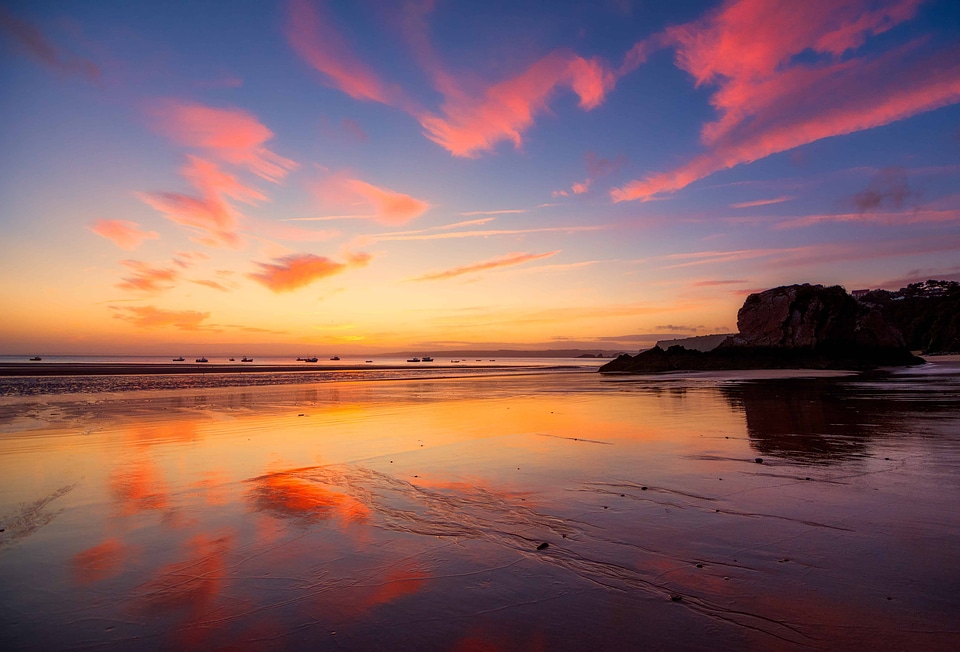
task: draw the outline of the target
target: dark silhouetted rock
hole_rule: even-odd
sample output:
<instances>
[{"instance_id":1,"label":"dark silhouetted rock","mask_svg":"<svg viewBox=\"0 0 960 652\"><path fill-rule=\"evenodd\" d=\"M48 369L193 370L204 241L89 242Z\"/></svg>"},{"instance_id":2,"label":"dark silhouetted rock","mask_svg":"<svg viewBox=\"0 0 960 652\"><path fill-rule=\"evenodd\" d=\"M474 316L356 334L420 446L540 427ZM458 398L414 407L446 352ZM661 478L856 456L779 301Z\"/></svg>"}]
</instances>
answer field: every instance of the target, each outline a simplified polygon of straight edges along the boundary
<instances>
[{"instance_id":1,"label":"dark silhouetted rock","mask_svg":"<svg viewBox=\"0 0 960 652\"><path fill-rule=\"evenodd\" d=\"M738 313L738 334L730 337L714 350L704 352L672 346L665 351L658 347L631 356L624 354L600 368L601 372L643 373L688 370L785 369L798 368L867 370L882 366L899 366L923 363L910 353L899 330L874 306L859 302L839 287L803 284L781 287L750 295Z\"/></svg>"}]
</instances>

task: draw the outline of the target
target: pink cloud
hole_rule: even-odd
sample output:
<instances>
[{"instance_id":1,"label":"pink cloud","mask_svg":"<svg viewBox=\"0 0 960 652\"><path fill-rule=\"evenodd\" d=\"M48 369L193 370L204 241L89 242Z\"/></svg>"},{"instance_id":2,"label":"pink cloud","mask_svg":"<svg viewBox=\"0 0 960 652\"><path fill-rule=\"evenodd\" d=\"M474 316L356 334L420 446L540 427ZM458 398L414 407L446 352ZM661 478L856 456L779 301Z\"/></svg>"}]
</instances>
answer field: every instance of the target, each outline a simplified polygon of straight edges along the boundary
<instances>
[{"instance_id":1,"label":"pink cloud","mask_svg":"<svg viewBox=\"0 0 960 652\"><path fill-rule=\"evenodd\" d=\"M371 219L384 224L395 225L405 224L417 218L430 208L430 204L406 194L382 187L357 179L347 178L338 174L322 180L314 186L315 195L320 203L327 208L333 208L339 211L363 211L352 214L348 213L309 218L293 218L298 221L315 221L349 219Z\"/></svg>"},{"instance_id":2,"label":"pink cloud","mask_svg":"<svg viewBox=\"0 0 960 652\"><path fill-rule=\"evenodd\" d=\"M325 257L308 254L294 254L277 259L272 263L256 263L260 268L260 272L247 274L247 277L261 284L276 293L293 291L321 279L341 273L352 267L362 267L367 265L371 257L367 254L361 253L349 256L346 262L337 262Z\"/></svg>"},{"instance_id":3,"label":"pink cloud","mask_svg":"<svg viewBox=\"0 0 960 652\"><path fill-rule=\"evenodd\" d=\"M178 274L175 270L167 268L154 268L140 261L130 260L125 260L120 263L132 271L132 275L123 277L121 282L116 287L130 291L137 291L154 294L171 288L174 281L178 278Z\"/></svg>"},{"instance_id":4,"label":"pink cloud","mask_svg":"<svg viewBox=\"0 0 960 652\"><path fill-rule=\"evenodd\" d=\"M777 204L793 200L795 196L782 196L775 198L750 201L731 204L730 207L737 209L757 207Z\"/></svg>"},{"instance_id":5,"label":"pink cloud","mask_svg":"<svg viewBox=\"0 0 960 652\"><path fill-rule=\"evenodd\" d=\"M592 182L592 180L588 178L584 182L580 182L574 183L571 187L572 192L575 194L583 194L587 192Z\"/></svg>"},{"instance_id":6,"label":"pink cloud","mask_svg":"<svg viewBox=\"0 0 960 652\"><path fill-rule=\"evenodd\" d=\"M401 27L418 61L430 76L435 88L444 98L439 113L422 109L402 92L398 86L387 84L356 55L326 17L322 16L316 5L303 0L291 0L286 32L288 41L304 61L323 74L328 84L359 100L373 101L399 108L416 118L424 129L424 135L456 156L475 157L494 148L499 142L510 141L518 148L522 145L522 133L532 126L537 115L545 112L549 101L557 89L568 89L578 96L582 110L590 110L599 106L616 83L617 76L638 66L643 55L633 56L618 74L598 58L588 59L567 51L554 51L511 78L468 91L461 87L458 76L447 71L429 43L426 17L432 9L432 2L410 3L404 7Z\"/></svg>"},{"instance_id":7,"label":"pink cloud","mask_svg":"<svg viewBox=\"0 0 960 652\"><path fill-rule=\"evenodd\" d=\"M512 253L499 257L434 273L431 273L412 279L418 281L442 280L464 275L499 268L518 265L536 260L554 256L561 251L555 251L537 254L525 253Z\"/></svg>"},{"instance_id":8,"label":"pink cloud","mask_svg":"<svg viewBox=\"0 0 960 652\"><path fill-rule=\"evenodd\" d=\"M278 155L263 145L273 137L273 132L265 126L251 113L235 108L221 109L178 100L168 99L157 102L147 110L156 130L180 145L203 150L223 162L245 167L259 176L273 182L277 182L298 166L295 162Z\"/></svg>"},{"instance_id":9,"label":"pink cloud","mask_svg":"<svg viewBox=\"0 0 960 652\"><path fill-rule=\"evenodd\" d=\"M200 196L169 192L153 193L137 193L140 199L163 214L167 219L200 232L200 237L195 241L211 246L240 247L241 239L237 232L239 214L225 199L230 198L250 203L267 199L262 193L237 181L235 177L220 170L215 164L195 156L188 156L188 164L180 171L200 193Z\"/></svg>"},{"instance_id":10,"label":"pink cloud","mask_svg":"<svg viewBox=\"0 0 960 652\"><path fill-rule=\"evenodd\" d=\"M4 32L9 35L20 50L32 58L55 72L68 75L77 75L93 83L99 83L102 73L100 67L90 60L66 52L52 43L35 27L15 17L4 8L0 6L0 31Z\"/></svg>"},{"instance_id":11,"label":"pink cloud","mask_svg":"<svg viewBox=\"0 0 960 652\"><path fill-rule=\"evenodd\" d=\"M614 201L648 200L662 193L671 193L717 171L748 163L822 139L877 127L960 101L960 64L955 50L927 53L924 43L916 42L876 57L848 56L870 38L914 17L919 0L895 0L870 4L863 0L841 0L829 3L770 2L766 0L732 0L700 21L668 30L666 39L677 49L677 65L691 74L697 85L712 84L718 88L710 99L718 114L718 119L703 126L701 137L708 150L679 168L631 182L610 192ZM798 63L796 56L811 51L821 57L817 63Z\"/></svg>"},{"instance_id":12,"label":"pink cloud","mask_svg":"<svg viewBox=\"0 0 960 652\"><path fill-rule=\"evenodd\" d=\"M159 239L159 234L154 231L142 231L138 223L125 220L99 220L88 227L94 233L110 240L119 247L126 250L136 249L145 239Z\"/></svg>"},{"instance_id":13,"label":"pink cloud","mask_svg":"<svg viewBox=\"0 0 960 652\"><path fill-rule=\"evenodd\" d=\"M442 116L427 112L417 116L428 138L446 149L455 156L474 157L493 148L502 141L510 141L517 148L522 146L522 133L532 126L537 115L546 111L548 103L558 88L569 88L580 98L580 107L586 111L598 107L616 83L616 75L598 59L585 59L571 52L556 51L540 59L519 75L490 86L471 96L461 92L447 94L441 108Z\"/></svg>"},{"instance_id":14,"label":"pink cloud","mask_svg":"<svg viewBox=\"0 0 960 652\"><path fill-rule=\"evenodd\" d=\"M291 0L285 30L289 43L301 58L324 76L327 83L356 99L374 101L395 106L400 100L397 87L389 87L353 53L349 45L339 34L326 17L322 16L316 4L303 0Z\"/></svg>"},{"instance_id":15,"label":"pink cloud","mask_svg":"<svg viewBox=\"0 0 960 652\"><path fill-rule=\"evenodd\" d=\"M398 192L385 188L378 187L357 179L348 179L344 182L348 189L360 197L375 209L377 221L387 224L396 225L405 224L420 216L430 207L428 203Z\"/></svg>"},{"instance_id":16,"label":"pink cloud","mask_svg":"<svg viewBox=\"0 0 960 652\"><path fill-rule=\"evenodd\" d=\"M879 212L828 214L815 214L785 220L777 224L774 228L783 229L806 227L828 222L856 222L896 226L921 223L953 222L960 221L960 210L956 209L940 210L917 210L893 212Z\"/></svg>"},{"instance_id":17,"label":"pink cloud","mask_svg":"<svg viewBox=\"0 0 960 652\"><path fill-rule=\"evenodd\" d=\"M202 322L209 318L210 312L184 311L174 311L157 308L153 306L128 306L124 307L110 306L115 311L114 318L129 322L138 327L148 329L172 326L180 330L191 331L204 330Z\"/></svg>"}]
</instances>

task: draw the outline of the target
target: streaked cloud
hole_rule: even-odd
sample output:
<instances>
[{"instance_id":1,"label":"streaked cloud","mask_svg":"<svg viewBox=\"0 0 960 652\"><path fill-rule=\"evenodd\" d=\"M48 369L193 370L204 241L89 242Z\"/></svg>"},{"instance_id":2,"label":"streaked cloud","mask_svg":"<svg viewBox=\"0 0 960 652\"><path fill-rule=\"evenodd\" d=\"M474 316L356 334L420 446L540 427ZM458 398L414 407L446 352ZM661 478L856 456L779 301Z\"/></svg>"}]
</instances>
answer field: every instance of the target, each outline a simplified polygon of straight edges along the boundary
<instances>
[{"instance_id":1,"label":"streaked cloud","mask_svg":"<svg viewBox=\"0 0 960 652\"><path fill-rule=\"evenodd\" d=\"M125 260L120 263L131 270L130 275L122 277L121 282L116 285L119 289L155 294L173 287L173 283L178 279L179 275L174 269L153 267L144 262L133 260Z\"/></svg>"},{"instance_id":2,"label":"streaked cloud","mask_svg":"<svg viewBox=\"0 0 960 652\"><path fill-rule=\"evenodd\" d=\"M348 256L347 262L337 262L328 258L306 253L304 254L294 254L277 259L270 263L255 263L261 270L255 273L248 273L247 277L263 285L274 292L279 293L292 291L310 284L317 280L341 273L350 268L366 266L371 258L368 254L362 253Z\"/></svg>"},{"instance_id":3,"label":"streaked cloud","mask_svg":"<svg viewBox=\"0 0 960 652\"><path fill-rule=\"evenodd\" d=\"M168 327L172 327L185 331L205 330L203 323L210 317L210 313L187 310L167 310L151 306L109 306L115 311L114 318L128 322L139 328L150 329Z\"/></svg>"},{"instance_id":4,"label":"streaked cloud","mask_svg":"<svg viewBox=\"0 0 960 652\"><path fill-rule=\"evenodd\" d=\"M296 162L278 155L263 145L273 137L273 132L260 122L253 114L238 108L218 108L176 99L163 99L150 104L146 110L152 125L158 132L183 146L202 150L219 161L243 167L269 181L278 182L297 166Z\"/></svg>"},{"instance_id":5,"label":"streaked cloud","mask_svg":"<svg viewBox=\"0 0 960 652\"><path fill-rule=\"evenodd\" d=\"M429 204L414 197L356 179L347 179L345 183L347 188L376 210L374 219L384 224L399 225L405 224L420 216L430 208Z\"/></svg>"},{"instance_id":6,"label":"streaked cloud","mask_svg":"<svg viewBox=\"0 0 960 652\"><path fill-rule=\"evenodd\" d=\"M739 209L773 205L790 201L796 198L794 196L785 195L784 196L768 199L763 199L730 204L731 208Z\"/></svg>"},{"instance_id":7,"label":"streaked cloud","mask_svg":"<svg viewBox=\"0 0 960 652\"><path fill-rule=\"evenodd\" d=\"M526 213L528 209L503 209L499 210L479 211L471 211L458 213L462 216L493 215L512 214L519 214Z\"/></svg>"},{"instance_id":8,"label":"streaked cloud","mask_svg":"<svg viewBox=\"0 0 960 652\"><path fill-rule=\"evenodd\" d=\"M325 83L340 90L355 99L374 101L390 105L404 104L398 86L389 86L353 52L348 42L341 36L327 16L319 9L320 3L312 3L307 0L290 0L285 30L289 44L305 62L322 74Z\"/></svg>"},{"instance_id":9,"label":"streaked cloud","mask_svg":"<svg viewBox=\"0 0 960 652\"><path fill-rule=\"evenodd\" d=\"M138 223L126 220L98 220L88 227L93 232L109 240L122 249L133 250L140 246L144 240L153 239L159 239L159 234L154 231L143 231Z\"/></svg>"},{"instance_id":10,"label":"streaked cloud","mask_svg":"<svg viewBox=\"0 0 960 652\"><path fill-rule=\"evenodd\" d=\"M691 286L698 287L712 287L728 285L739 285L748 281L741 279L732 279L730 280L708 280L693 282Z\"/></svg>"},{"instance_id":11,"label":"streaked cloud","mask_svg":"<svg viewBox=\"0 0 960 652\"><path fill-rule=\"evenodd\" d=\"M459 276L500 268L518 265L537 260L554 256L561 251L555 251L536 254L517 252L467 265L427 274L411 279L415 281L422 281L443 280Z\"/></svg>"},{"instance_id":12,"label":"streaked cloud","mask_svg":"<svg viewBox=\"0 0 960 652\"><path fill-rule=\"evenodd\" d=\"M3 7L0 7L0 32L7 34L18 49L26 55L58 74L79 76L95 84L99 84L102 74L101 68L91 60L69 52L53 43L36 27L16 17Z\"/></svg>"},{"instance_id":13,"label":"streaked cloud","mask_svg":"<svg viewBox=\"0 0 960 652\"><path fill-rule=\"evenodd\" d=\"M423 234L419 233L407 234L385 234L365 236L368 240L377 241L405 241L451 239L477 237L482 237L529 234L534 233L561 232L570 233L601 230L607 228L607 225L591 225L589 226L548 227L525 229L484 230L462 231Z\"/></svg>"},{"instance_id":14,"label":"streaked cloud","mask_svg":"<svg viewBox=\"0 0 960 652\"><path fill-rule=\"evenodd\" d=\"M195 241L211 246L239 247L242 242L238 232L240 214L226 201L228 197L248 203L267 199L261 192L241 183L233 176L221 170L213 163L195 156L188 156L188 163L181 171L183 175L199 192L199 196L170 192L148 193L136 193L140 199L164 215L167 219L200 232L202 236Z\"/></svg>"},{"instance_id":15,"label":"streaked cloud","mask_svg":"<svg viewBox=\"0 0 960 652\"><path fill-rule=\"evenodd\" d=\"M456 93L447 93L439 114L425 112L418 117L427 137L455 156L474 157L491 150L500 142L507 141L519 149L523 143L522 134L533 125L536 116L546 112L549 102L558 89L568 89L578 96L580 108L589 111L599 106L616 83L616 75L598 58L586 59L568 51L557 51L547 55L516 76L494 84L475 94L469 95L458 89Z\"/></svg>"},{"instance_id":16,"label":"streaked cloud","mask_svg":"<svg viewBox=\"0 0 960 652\"><path fill-rule=\"evenodd\" d=\"M953 49L930 52L924 41L916 41L879 55L849 56L869 39L913 18L921 0L893 0L878 3L861 0L797 4L789 1L733 0L696 22L666 30L667 43L676 48L676 64L691 74L697 85L716 85L711 102L720 117L704 125L700 134L707 151L672 171L651 175L610 191L614 201L648 200L664 193L671 193L718 171L751 162L825 138L870 129L960 101L960 58ZM814 52L820 59L815 63L804 63L801 53Z\"/></svg>"},{"instance_id":17,"label":"streaked cloud","mask_svg":"<svg viewBox=\"0 0 960 652\"><path fill-rule=\"evenodd\" d=\"M431 207L429 203L411 196L355 178L349 178L339 174L334 174L319 181L313 186L314 193L322 208L336 210L336 214L312 217L290 218L285 221L327 221L360 219L371 220L390 225L403 225L419 217Z\"/></svg>"},{"instance_id":18,"label":"streaked cloud","mask_svg":"<svg viewBox=\"0 0 960 652\"><path fill-rule=\"evenodd\" d=\"M918 209L906 211L872 212L814 214L782 220L775 225L775 230L807 227L830 222L867 223L891 226L901 226L910 224L951 222L960 221L960 209L936 210L927 210Z\"/></svg>"},{"instance_id":19,"label":"streaked cloud","mask_svg":"<svg viewBox=\"0 0 960 652\"><path fill-rule=\"evenodd\" d=\"M230 292L230 289L218 282L210 280L192 280L189 282L199 285L207 287L223 292Z\"/></svg>"}]
</instances>

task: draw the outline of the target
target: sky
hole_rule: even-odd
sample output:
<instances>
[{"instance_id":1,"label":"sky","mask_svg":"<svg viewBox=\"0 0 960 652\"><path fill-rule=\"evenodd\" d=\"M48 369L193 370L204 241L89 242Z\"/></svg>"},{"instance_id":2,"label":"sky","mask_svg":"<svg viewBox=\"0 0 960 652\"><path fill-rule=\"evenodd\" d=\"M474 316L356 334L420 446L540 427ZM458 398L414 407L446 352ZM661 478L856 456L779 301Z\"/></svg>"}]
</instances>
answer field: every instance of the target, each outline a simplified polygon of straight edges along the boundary
<instances>
[{"instance_id":1,"label":"sky","mask_svg":"<svg viewBox=\"0 0 960 652\"><path fill-rule=\"evenodd\" d=\"M671 3L641 0L467 2L452 0L68 2L0 0L0 354L98 354L236 352L347 353L491 348L595 348L636 352L660 339L736 331L736 313L749 293L794 282L891 289L930 278L960 279L960 5L952 0L739 0Z\"/></svg>"}]
</instances>

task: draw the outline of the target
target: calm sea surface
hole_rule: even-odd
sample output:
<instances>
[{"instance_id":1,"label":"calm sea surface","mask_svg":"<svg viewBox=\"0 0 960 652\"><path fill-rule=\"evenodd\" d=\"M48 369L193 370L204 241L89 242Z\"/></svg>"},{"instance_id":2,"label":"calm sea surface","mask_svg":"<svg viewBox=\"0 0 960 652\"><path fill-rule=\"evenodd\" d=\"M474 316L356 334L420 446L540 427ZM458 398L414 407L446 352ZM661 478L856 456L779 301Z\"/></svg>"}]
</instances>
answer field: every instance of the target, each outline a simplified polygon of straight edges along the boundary
<instances>
[{"instance_id":1,"label":"calm sea surface","mask_svg":"<svg viewBox=\"0 0 960 652\"><path fill-rule=\"evenodd\" d=\"M795 649L956 650L960 639L960 363L943 361L917 368L860 375L759 372L603 377L589 369L528 369L394 376L371 371L288 383L165 386L55 387L0 396L0 645L5 649L341 649L462 650Z\"/></svg>"}]
</instances>

